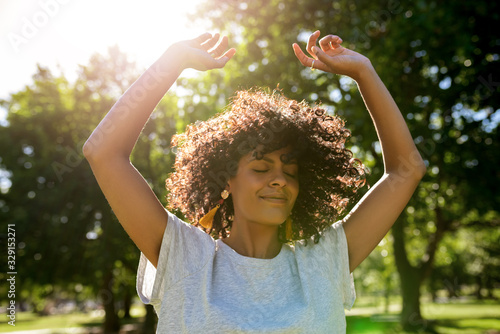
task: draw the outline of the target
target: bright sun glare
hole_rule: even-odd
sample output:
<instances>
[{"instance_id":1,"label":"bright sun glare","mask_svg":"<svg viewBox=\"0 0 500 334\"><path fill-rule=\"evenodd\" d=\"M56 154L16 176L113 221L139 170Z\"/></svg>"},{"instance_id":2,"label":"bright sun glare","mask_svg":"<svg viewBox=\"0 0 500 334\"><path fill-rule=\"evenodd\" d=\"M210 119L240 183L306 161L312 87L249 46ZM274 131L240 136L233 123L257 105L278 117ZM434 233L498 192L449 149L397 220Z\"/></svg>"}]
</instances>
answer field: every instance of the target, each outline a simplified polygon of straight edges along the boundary
<instances>
[{"instance_id":1,"label":"bright sun glare","mask_svg":"<svg viewBox=\"0 0 500 334\"><path fill-rule=\"evenodd\" d=\"M66 76L71 80L78 64L87 64L91 55L96 52L106 54L108 46L116 44L143 68L153 63L172 42L195 37L206 31L207 24L194 24L188 21L186 13L195 11L201 0L162 1L144 0L140 1L98 0L40 0L10 1L0 0L0 29L3 37L0 43L4 60L0 64L0 72L3 78L0 84L0 98L19 90L31 81L31 77L36 71L36 62L55 70L57 63L62 67Z\"/></svg>"}]
</instances>

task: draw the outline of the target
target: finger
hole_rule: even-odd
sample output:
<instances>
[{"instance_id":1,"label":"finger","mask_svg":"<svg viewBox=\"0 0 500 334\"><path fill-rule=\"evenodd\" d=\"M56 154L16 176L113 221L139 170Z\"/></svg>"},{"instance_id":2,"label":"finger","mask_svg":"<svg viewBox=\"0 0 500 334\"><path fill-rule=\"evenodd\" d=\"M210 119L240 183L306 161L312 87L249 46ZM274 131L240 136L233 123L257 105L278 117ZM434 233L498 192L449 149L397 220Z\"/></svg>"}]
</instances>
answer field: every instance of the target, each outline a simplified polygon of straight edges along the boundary
<instances>
[{"instance_id":1,"label":"finger","mask_svg":"<svg viewBox=\"0 0 500 334\"><path fill-rule=\"evenodd\" d=\"M218 45L212 49L208 51L214 58L217 58L221 56L225 49L226 51L228 44L228 40L227 36L224 36L220 41Z\"/></svg>"},{"instance_id":2,"label":"finger","mask_svg":"<svg viewBox=\"0 0 500 334\"><path fill-rule=\"evenodd\" d=\"M318 60L316 60L314 64L314 68L322 70L328 72L330 72L329 68L329 64L332 58L328 55L326 53L316 46L312 47L312 52L314 52Z\"/></svg>"},{"instance_id":3,"label":"finger","mask_svg":"<svg viewBox=\"0 0 500 334\"><path fill-rule=\"evenodd\" d=\"M206 51L207 51L214 47L217 43L219 39L220 36L217 32L213 37L209 39L202 44L201 43L201 48Z\"/></svg>"},{"instance_id":4,"label":"finger","mask_svg":"<svg viewBox=\"0 0 500 334\"><path fill-rule=\"evenodd\" d=\"M298 59L304 66L309 67L312 65L312 61L315 60L309 57L305 54L297 43L294 43L292 46L295 54Z\"/></svg>"},{"instance_id":5,"label":"finger","mask_svg":"<svg viewBox=\"0 0 500 334\"><path fill-rule=\"evenodd\" d=\"M237 51L233 48L232 48L228 50L219 58L214 58L210 56L205 52L200 50L200 53L203 53L203 70L208 70L218 68L223 68L229 60L233 57L236 52Z\"/></svg>"},{"instance_id":6,"label":"finger","mask_svg":"<svg viewBox=\"0 0 500 334\"><path fill-rule=\"evenodd\" d=\"M317 55L318 51L327 52L329 53L322 56L329 58L327 59L331 60L331 56L332 57L342 53L345 49L342 45L338 44L334 44L330 40L329 46L323 48L323 45L321 48L315 47L312 48L313 52ZM322 61L326 63L325 59Z\"/></svg>"},{"instance_id":7,"label":"finger","mask_svg":"<svg viewBox=\"0 0 500 334\"><path fill-rule=\"evenodd\" d=\"M311 69L316 69L324 71L328 71L328 68L323 61L309 57L306 55L304 53L298 45L298 44L294 43L293 46L294 52L297 57L302 64L307 67L311 67ZM312 46L315 50L318 49L316 46ZM314 53L313 49L310 51Z\"/></svg>"},{"instance_id":8,"label":"finger","mask_svg":"<svg viewBox=\"0 0 500 334\"><path fill-rule=\"evenodd\" d=\"M318 30L311 34L308 41L306 50L307 50L310 55L314 58L316 58L316 57L312 51L312 47L315 45L317 40L320 35L320 31Z\"/></svg>"},{"instance_id":9,"label":"finger","mask_svg":"<svg viewBox=\"0 0 500 334\"><path fill-rule=\"evenodd\" d=\"M213 36L209 33L205 33L195 38L190 41L194 44L199 46L201 44Z\"/></svg>"},{"instance_id":10,"label":"finger","mask_svg":"<svg viewBox=\"0 0 500 334\"><path fill-rule=\"evenodd\" d=\"M229 61L235 54L236 52L236 49L234 48L232 48L227 51L226 51L222 57L227 57Z\"/></svg>"},{"instance_id":11,"label":"finger","mask_svg":"<svg viewBox=\"0 0 500 334\"><path fill-rule=\"evenodd\" d=\"M293 45L294 52L297 57L302 64L307 67L311 67L311 69L316 69L324 71L328 71L328 67L321 60L312 58L307 56L295 42ZM311 53L315 54L314 53L313 48L314 50L319 49L315 46L312 46Z\"/></svg>"},{"instance_id":12,"label":"finger","mask_svg":"<svg viewBox=\"0 0 500 334\"><path fill-rule=\"evenodd\" d=\"M236 52L236 49L232 48L231 48L223 54L220 58L216 59L214 59L216 66L214 67L220 68L224 67L229 60L233 57Z\"/></svg>"},{"instance_id":13,"label":"finger","mask_svg":"<svg viewBox=\"0 0 500 334\"><path fill-rule=\"evenodd\" d=\"M326 52L327 50L337 47L341 42L342 44L342 40L339 36L335 35L328 35L324 37L319 41L319 45L320 45L322 50Z\"/></svg>"}]
</instances>

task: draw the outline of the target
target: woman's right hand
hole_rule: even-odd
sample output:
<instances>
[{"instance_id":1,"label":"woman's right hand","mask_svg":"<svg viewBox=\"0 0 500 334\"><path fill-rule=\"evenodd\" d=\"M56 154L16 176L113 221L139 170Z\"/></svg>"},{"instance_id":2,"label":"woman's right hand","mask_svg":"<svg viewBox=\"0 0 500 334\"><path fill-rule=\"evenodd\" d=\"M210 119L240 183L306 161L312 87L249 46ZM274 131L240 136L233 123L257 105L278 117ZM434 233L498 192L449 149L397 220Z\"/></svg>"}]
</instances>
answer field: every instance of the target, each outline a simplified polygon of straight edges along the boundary
<instances>
[{"instance_id":1,"label":"woman's right hand","mask_svg":"<svg viewBox=\"0 0 500 334\"><path fill-rule=\"evenodd\" d=\"M227 36L220 38L219 34L212 35L208 33L206 33L194 39L178 42L172 45L166 52L170 57L174 57L176 63L181 71L187 68L192 68L201 71L205 71L217 68L223 68L227 62L231 59L236 52L237 51L233 48L226 51L228 44L228 40Z\"/></svg>"}]
</instances>

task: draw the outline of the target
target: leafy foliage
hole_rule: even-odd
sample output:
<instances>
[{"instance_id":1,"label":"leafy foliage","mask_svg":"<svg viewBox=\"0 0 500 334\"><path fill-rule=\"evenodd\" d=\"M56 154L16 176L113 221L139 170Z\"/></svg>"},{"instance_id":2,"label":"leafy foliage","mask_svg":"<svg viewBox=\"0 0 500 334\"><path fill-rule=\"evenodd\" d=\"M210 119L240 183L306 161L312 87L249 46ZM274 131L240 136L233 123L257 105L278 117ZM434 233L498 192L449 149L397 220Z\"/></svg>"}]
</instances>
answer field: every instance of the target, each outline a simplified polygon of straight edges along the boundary
<instances>
[{"instance_id":1,"label":"leafy foliage","mask_svg":"<svg viewBox=\"0 0 500 334\"><path fill-rule=\"evenodd\" d=\"M377 288L393 291L393 286L384 286L384 280L398 282L394 275L397 267L402 281L406 276L430 277L429 290L448 289L446 281L455 286L474 283L487 287L500 277L498 260L499 192L499 144L498 124L500 120L498 72L500 41L497 30L499 15L498 2L468 0L459 2L417 1L298 1L260 0L250 1L208 0L198 9L203 17L211 20L215 31L227 32L238 51L223 71L210 71L199 77L179 79L176 94L167 94L146 126L133 152L132 160L161 199L165 196L164 181L171 168L175 154L169 140L173 134L184 130L187 124L208 118L222 109L235 90L257 86L280 87L289 98L323 104L331 112L343 117L353 134L349 146L372 172L368 182L372 184L383 174L382 159L375 132L355 83L348 78L305 68L295 59L291 45L298 40L303 47L309 34L318 29L324 34L338 34L344 41L344 46L360 52L370 59L400 108L428 167L428 173L396 225L396 229L354 273L362 280L361 288L367 291ZM56 77L40 65L32 83L0 104L8 110L8 125L0 127L0 167L3 177L0 199L0 218L2 222L16 224L18 266L23 270L22 291L38 291L36 299L42 300L56 290L50 286L64 286L77 292L75 281L93 287L94 293L102 293L101 281L107 272L116 268L116 279L130 287L138 259L138 251L116 221L81 153L83 143L114 102L133 81L139 72L116 47L106 56L96 55L80 70L76 83L69 83L64 76ZM394 253L389 246L393 240L398 252ZM110 289L119 292L118 283Z\"/></svg>"},{"instance_id":2,"label":"leafy foliage","mask_svg":"<svg viewBox=\"0 0 500 334\"><path fill-rule=\"evenodd\" d=\"M343 46L356 50L369 58L399 106L426 162L429 171L396 225L404 233L395 233L396 265L403 280L409 276L421 277L413 285L418 285L429 275L435 257L442 266L440 253L435 254L446 232L458 232L467 226L469 237L481 234L492 226L498 227L499 179L498 175L499 150L498 123L500 119L498 78L495 71L498 66L500 43L498 32L493 28L499 21L498 4L487 1L468 1L457 3L446 3L435 1L334 1L255 1L207 0L197 15L209 16L215 30L222 30L234 39L237 51L224 80L231 88L280 85L291 98L324 103L333 112L346 118L346 124L352 131L351 149L372 171L372 183L383 174L382 157L374 129L353 81L348 78L303 68L292 53L291 44L299 40L304 47L309 34L319 29L323 34L336 34L343 38ZM358 270L366 273L362 266L373 267L382 250L379 246ZM489 241L475 244L479 249L496 249ZM468 280L454 272L448 272L457 279ZM405 168L412 168L411 161L406 161ZM411 300L406 305L415 305Z\"/></svg>"}]
</instances>

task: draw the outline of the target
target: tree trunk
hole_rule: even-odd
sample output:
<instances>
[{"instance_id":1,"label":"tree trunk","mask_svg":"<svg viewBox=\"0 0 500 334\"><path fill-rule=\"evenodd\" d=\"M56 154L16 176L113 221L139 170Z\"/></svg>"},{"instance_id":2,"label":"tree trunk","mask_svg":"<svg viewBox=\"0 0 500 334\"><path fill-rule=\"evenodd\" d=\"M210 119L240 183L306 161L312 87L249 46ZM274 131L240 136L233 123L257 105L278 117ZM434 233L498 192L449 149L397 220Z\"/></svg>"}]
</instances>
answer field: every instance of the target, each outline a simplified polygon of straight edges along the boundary
<instances>
[{"instance_id":1,"label":"tree trunk","mask_svg":"<svg viewBox=\"0 0 500 334\"><path fill-rule=\"evenodd\" d=\"M400 272L401 282L401 289L403 297L403 305L401 315L401 324L404 330L411 331L422 329L422 327L426 327L426 322L421 315L420 306L420 273L416 270L405 271Z\"/></svg>"},{"instance_id":2,"label":"tree trunk","mask_svg":"<svg viewBox=\"0 0 500 334\"><path fill-rule=\"evenodd\" d=\"M483 285L482 275L478 274L477 276L476 274L476 278L477 288L475 294L475 295L478 300L482 300L483 298L481 291L482 291Z\"/></svg>"},{"instance_id":3,"label":"tree trunk","mask_svg":"<svg viewBox=\"0 0 500 334\"><path fill-rule=\"evenodd\" d=\"M457 298L458 296L457 292L455 288L455 285L450 284L446 284L445 286L447 290L448 295L448 299L450 300L454 298Z\"/></svg>"},{"instance_id":4,"label":"tree trunk","mask_svg":"<svg viewBox=\"0 0 500 334\"><path fill-rule=\"evenodd\" d=\"M385 313L389 313L390 299L391 282L391 279L389 275L387 278L386 276L385 286L385 290L384 295L385 303L384 307L385 309Z\"/></svg>"},{"instance_id":5,"label":"tree trunk","mask_svg":"<svg viewBox=\"0 0 500 334\"><path fill-rule=\"evenodd\" d=\"M149 304L147 304L146 306L145 304L146 314L145 319L143 323L142 330L142 334L154 334L156 329L157 317L154 310L153 306Z\"/></svg>"},{"instance_id":6,"label":"tree trunk","mask_svg":"<svg viewBox=\"0 0 500 334\"><path fill-rule=\"evenodd\" d=\"M496 299L495 294L494 296L494 291L495 279L491 276L487 275L486 278L486 282L485 287L487 290L487 298L490 299Z\"/></svg>"},{"instance_id":7,"label":"tree trunk","mask_svg":"<svg viewBox=\"0 0 500 334\"><path fill-rule=\"evenodd\" d=\"M120 329L120 324L118 316L115 309L115 303L114 296L112 288L113 280L113 275L111 267L104 276L103 287L100 292L100 297L101 297L105 312L105 320L103 326L103 333L118 333Z\"/></svg>"},{"instance_id":8,"label":"tree trunk","mask_svg":"<svg viewBox=\"0 0 500 334\"><path fill-rule=\"evenodd\" d=\"M130 290L128 286L124 286L122 287L126 290L125 291L123 302L123 307L124 313L123 318L126 319L131 319L130 310L132 303L132 296L130 292Z\"/></svg>"},{"instance_id":9,"label":"tree trunk","mask_svg":"<svg viewBox=\"0 0 500 334\"><path fill-rule=\"evenodd\" d=\"M430 236L425 255L419 265L413 267L409 262L405 246L404 229L404 224L406 220L406 215L404 211L392 227L392 232L394 239L393 245L396 265L401 281L401 288L403 303L401 318L401 325L405 331L418 331L425 330L428 332L435 332L431 324L422 318L420 310L420 291L423 281L430 276L437 247L443 237L445 232L450 229L450 221L445 220L441 210L437 204L434 210L436 222L436 232Z\"/></svg>"},{"instance_id":10,"label":"tree trunk","mask_svg":"<svg viewBox=\"0 0 500 334\"><path fill-rule=\"evenodd\" d=\"M392 227L392 232L394 240L393 245L397 270L400 277L401 285L401 291L403 303L400 322L403 329L409 331L418 330L423 322L420 310L420 277L418 270L409 264L405 246L403 225L404 219L404 215L401 215Z\"/></svg>"},{"instance_id":11,"label":"tree trunk","mask_svg":"<svg viewBox=\"0 0 500 334\"><path fill-rule=\"evenodd\" d=\"M436 280L437 279L433 276L430 277L429 288L431 295L432 302L435 303L437 302L437 289L438 291L436 284L437 284Z\"/></svg>"}]
</instances>

